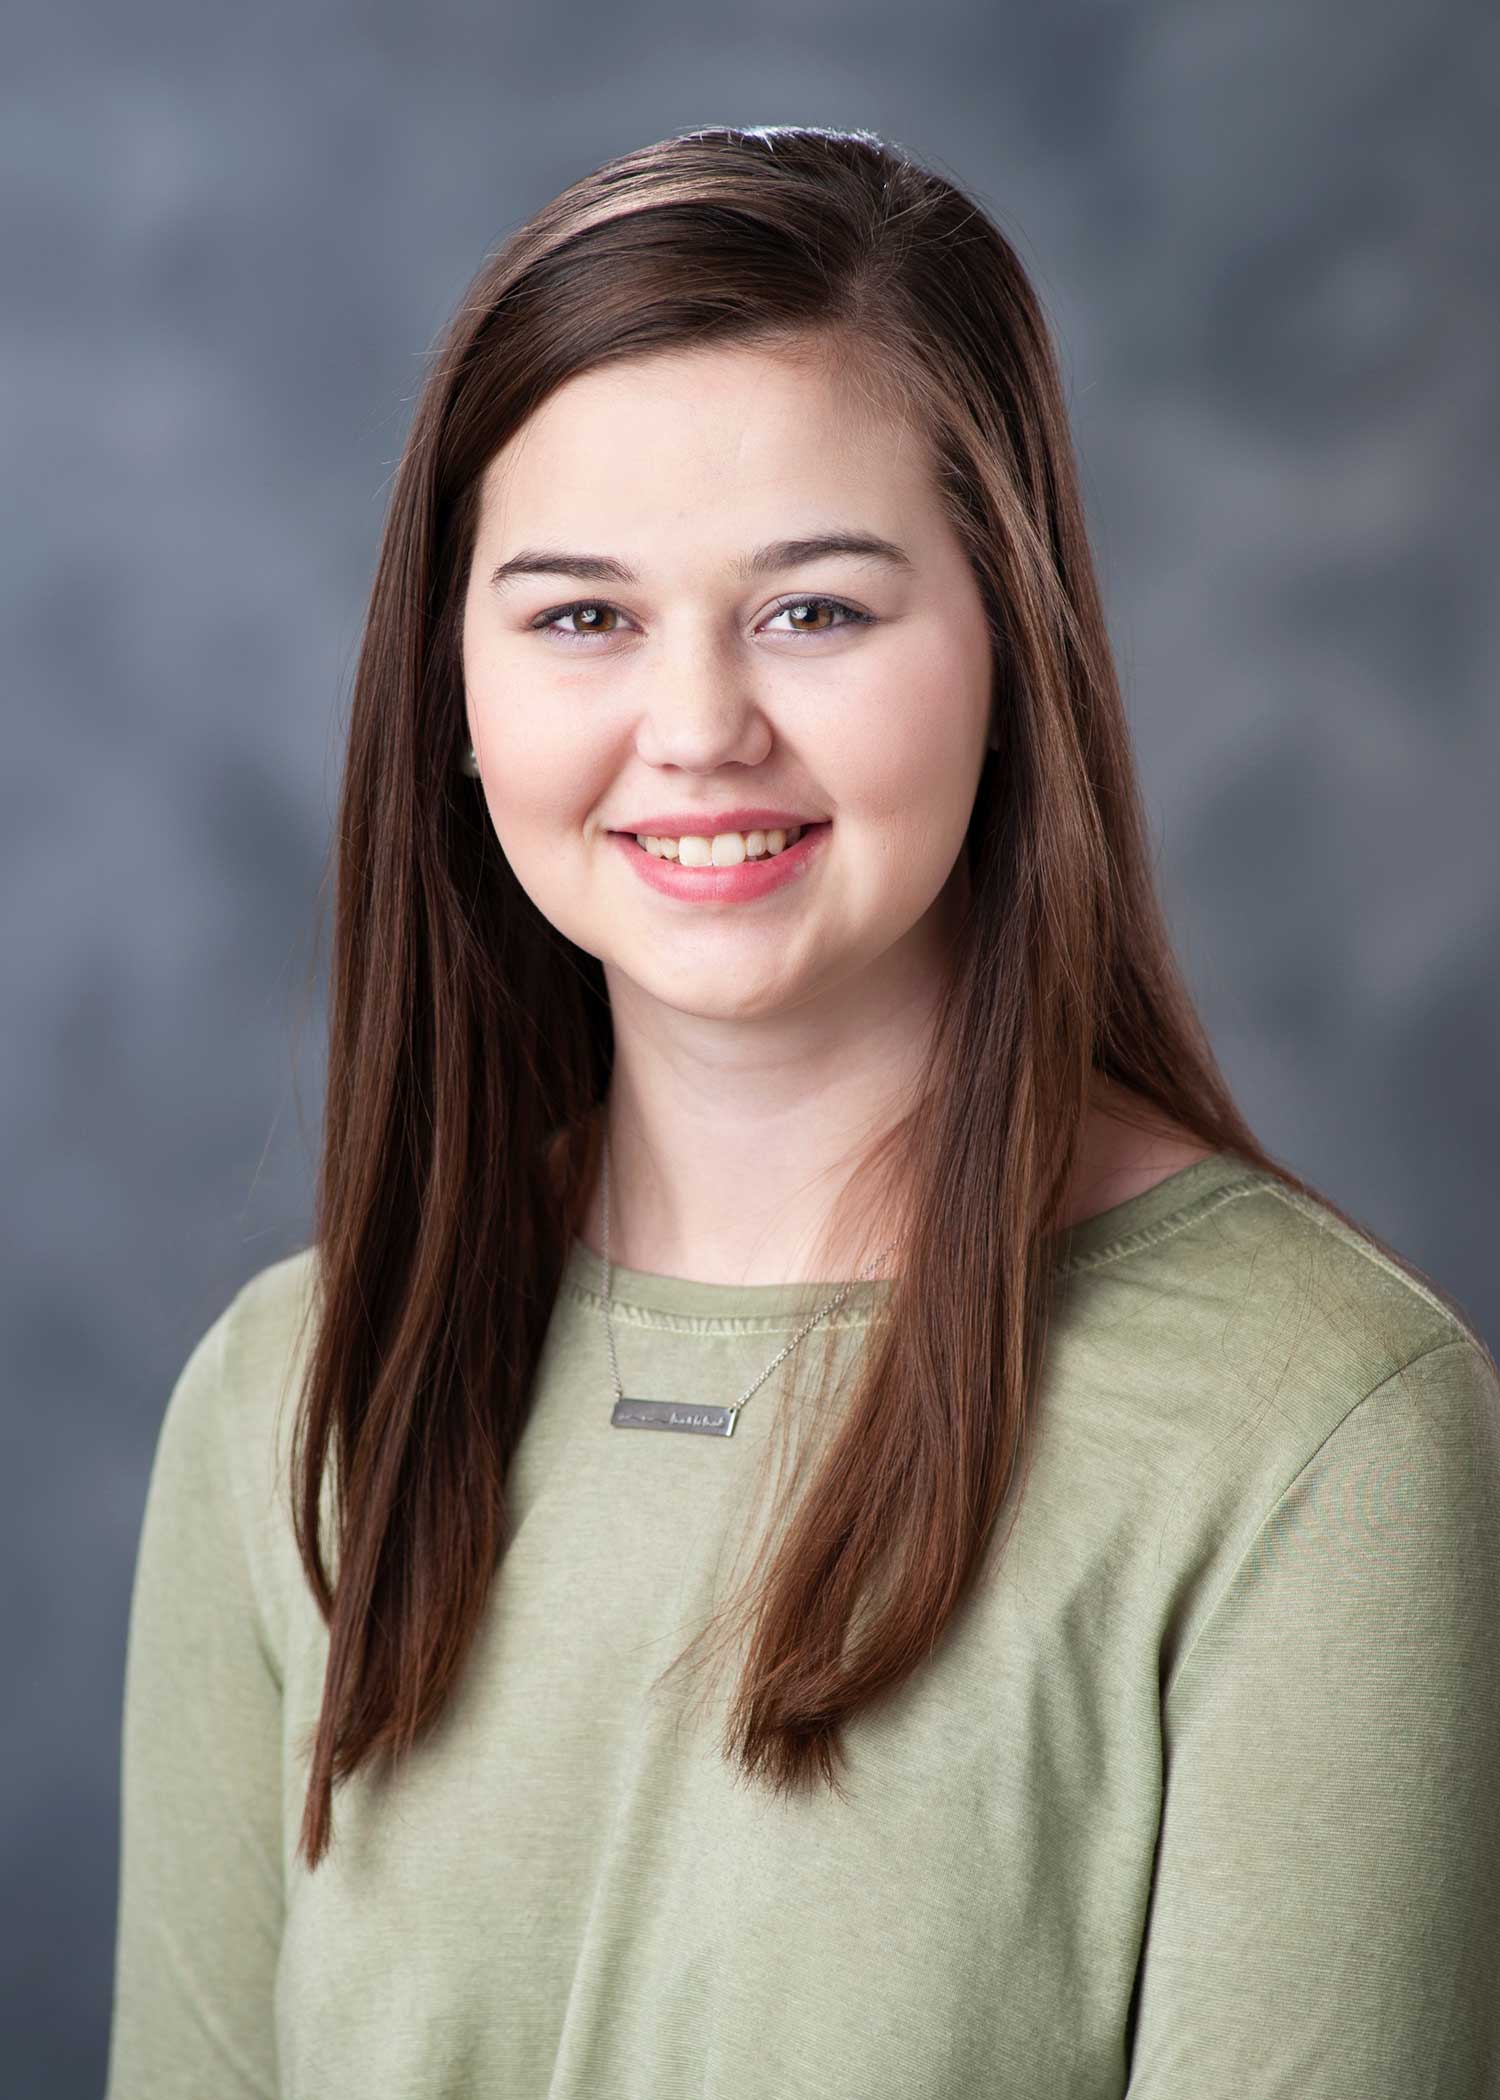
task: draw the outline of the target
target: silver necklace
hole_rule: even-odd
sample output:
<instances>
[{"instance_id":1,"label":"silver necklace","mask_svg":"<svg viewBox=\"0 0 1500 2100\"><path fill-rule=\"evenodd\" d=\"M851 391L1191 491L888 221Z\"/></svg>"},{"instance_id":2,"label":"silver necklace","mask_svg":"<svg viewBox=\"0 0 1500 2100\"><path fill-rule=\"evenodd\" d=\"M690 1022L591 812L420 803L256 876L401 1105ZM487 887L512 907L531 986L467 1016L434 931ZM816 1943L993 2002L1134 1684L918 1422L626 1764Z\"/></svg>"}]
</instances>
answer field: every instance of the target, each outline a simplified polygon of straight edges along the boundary
<instances>
[{"instance_id":1,"label":"silver necklace","mask_svg":"<svg viewBox=\"0 0 1500 2100\"><path fill-rule=\"evenodd\" d=\"M732 1434L738 1411L812 1328L840 1304L854 1284L848 1282L804 1325L731 1407L683 1405L664 1401L626 1397L620 1379L610 1315L612 1305L609 1245L609 1148L607 1133L603 1142L603 1313L616 1398L611 1417L612 1426L680 1431L727 1436ZM884 1261L898 1243L894 1240L853 1281L864 1281Z\"/></svg>"}]
</instances>

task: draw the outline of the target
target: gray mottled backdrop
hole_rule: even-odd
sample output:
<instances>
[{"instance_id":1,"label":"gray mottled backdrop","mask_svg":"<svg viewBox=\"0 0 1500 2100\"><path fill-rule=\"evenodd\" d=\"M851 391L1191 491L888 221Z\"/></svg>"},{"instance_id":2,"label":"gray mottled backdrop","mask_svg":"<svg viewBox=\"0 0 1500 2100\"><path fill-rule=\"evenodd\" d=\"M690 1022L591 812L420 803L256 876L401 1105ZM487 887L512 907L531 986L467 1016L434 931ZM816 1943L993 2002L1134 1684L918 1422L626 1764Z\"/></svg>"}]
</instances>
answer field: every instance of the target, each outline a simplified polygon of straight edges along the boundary
<instances>
[{"instance_id":1,"label":"gray mottled backdrop","mask_svg":"<svg viewBox=\"0 0 1500 2100\"><path fill-rule=\"evenodd\" d=\"M517 9L500 4L34 5L4 36L4 664L5 1524L4 2094L66 2100L101 2090L115 1919L119 1708L128 1594L150 1459L167 1393L192 1344L248 1275L304 1242L321 1097L322 994L304 995L352 664L383 509L427 347L486 248L567 181L613 152L695 123L792 121L868 126L908 145L977 192L1029 261L1061 342L1088 499L1174 926L1217 1047L1263 1140L1446 1284L1500 1342L1493 1222L1497 1169L1496 489L1497 161L1493 115L1500 16L1439 0L869 5Z\"/></svg>"}]
</instances>

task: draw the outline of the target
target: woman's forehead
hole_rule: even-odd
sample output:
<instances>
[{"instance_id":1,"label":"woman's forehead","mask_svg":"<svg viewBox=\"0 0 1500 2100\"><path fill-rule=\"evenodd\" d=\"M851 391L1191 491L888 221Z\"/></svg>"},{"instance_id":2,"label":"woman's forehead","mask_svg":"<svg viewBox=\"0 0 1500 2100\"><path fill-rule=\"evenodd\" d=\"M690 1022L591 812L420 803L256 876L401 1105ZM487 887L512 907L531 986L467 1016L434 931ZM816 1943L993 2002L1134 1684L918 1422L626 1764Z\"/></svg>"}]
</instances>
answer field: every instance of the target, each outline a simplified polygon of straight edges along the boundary
<instances>
[{"instance_id":1,"label":"woman's forehead","mask_svg":"<svg viewBox=\"0 0 1500 2100\"><path fill-rule=\"evenodd\" d=\"M722 516L736 555L749 559L758 541L847 527L894 541L935 494L929 448L909 420L883 419L864 392L804 361L728 350L634 359L579 375L549 396L487 464L481 485L481 509L493 533L573 544L582 530L593 536L608 525L637 538L647 519L660 531L701 533Z\"/></svg>"}]
</instances>

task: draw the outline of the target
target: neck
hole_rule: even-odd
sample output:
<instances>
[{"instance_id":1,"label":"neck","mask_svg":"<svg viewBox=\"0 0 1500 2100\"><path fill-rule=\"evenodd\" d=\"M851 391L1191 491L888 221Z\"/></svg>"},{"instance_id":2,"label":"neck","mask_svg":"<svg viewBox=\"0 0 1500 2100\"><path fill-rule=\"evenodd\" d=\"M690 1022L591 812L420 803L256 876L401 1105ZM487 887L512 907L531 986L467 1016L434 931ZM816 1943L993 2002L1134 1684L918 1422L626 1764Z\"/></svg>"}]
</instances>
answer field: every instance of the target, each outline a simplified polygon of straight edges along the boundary
<instances>
[{"instance_id":1,"label":"neck","mask_svg":"<svg viewBox=\"0 0 1500 2100\"><path fill-rule=\"evenodd\" d=\"M859 1121L855 1094L832 1085L778 1099L775 1114L746 1119L736 1142L722 1112L691 1086L670 1123L653 1116L617 1064L605 1119L611 1154L609 1253L617 1266L726 1284L840 1281L855 1277L899 1235L890 1209L875 1227L860 1205L861 1237L818 1253L818 1239L863 1147L881 1126L879 1115ZM1100 1081L1086 1110L1062 1225L1071 1224L1130 1198L1203 1157L1212 1149L1190 1132L1160 1118L1136 1097ZM596 1257L604 1250L603 1177L596 1177L581 1238ZM877 1273L890 1274L899 1264L899 1245L877 1262ZM883 1098L887 1123L903 1111L888 1088ZM739 1163L747 1157L758 1163L749 1185ZM804 1117L809 1098L823 1105L822 1117Z\"/></svg>"},{"instance_id":2,"label":"neck","mask_svg":"<svg viewBox=\"0 0 1500 2100\"><path fill-rule=\"evenodd\" d=\"M856 1276L898 1231L887 1207L876 1217L861 1198L854 1223L822 1245L846 1185L870 1145L909 1111L924 1076L938 987L888 979L883 987L841 988L817 1006L743 1025L669 1012L636 998L629 985L611 989L616 1048L604 1122L610 1146L610 1258L620 1266L726 1284L840 1281ZM596 1177L581 1237L595 1254L603 1252L603 1177Z\"/></svg>"}]
</instances>

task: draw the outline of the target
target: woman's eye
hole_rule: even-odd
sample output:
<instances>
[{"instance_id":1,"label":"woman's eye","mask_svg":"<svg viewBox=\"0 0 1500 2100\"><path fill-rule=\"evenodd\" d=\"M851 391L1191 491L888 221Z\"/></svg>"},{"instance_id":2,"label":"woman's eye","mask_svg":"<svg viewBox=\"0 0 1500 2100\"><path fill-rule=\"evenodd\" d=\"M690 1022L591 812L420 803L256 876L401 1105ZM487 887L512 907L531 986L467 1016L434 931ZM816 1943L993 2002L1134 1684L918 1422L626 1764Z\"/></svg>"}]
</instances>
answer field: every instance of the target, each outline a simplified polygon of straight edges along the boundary
<instances>
[{"instance_id":1,"label":"woman's eye","mask_svg":"<svg viewBox=\"0 0 1500 2100\"><path fill-rule=\"evenodd\" d=\"M618 609L600 601L579 601L544 614L532 623L535 628L552 631L569 641L578 640L589 634L608 634L615 630L600 623L601 616L616 616ZM580 629L565 630L558 623L566 619L580 619L585 615L592 616Z\"/></svg>"},{"instance_id":2,"label":"woman's eye","mask_svg":"<svg viewBox=\"0 0 1500 2100\"><path fill-rule=\"evenodd\" d=\"M771 617L777 618L783 613L827 612L844 615L843 622L830 621L813 626L795 626L787 631L808 634L831 632L839 624L866 624L872 621L873 616L835 599L827 597L813 597L785 601Z\"/></svg>"},{"instance_id":3,"label":"woman's eye","mask_svg":"<svg viewBox=\"0 0 1500 2100\"><path fill-rule=\"evenodd\" d=\"M549 631L568 643L579 642L592 635L610 635L620 630L607 622L619 620L619 609L604 601L576 601L540 615L532 624L534 628ZM845 624L869 624L875 617L836 599L824 595L786 600L769 617L774 620L784 614L828 614L842 617L816 620L816 624L795 624L784 632L808 635L828 633ZM564 620L579 623L571 628L562 626Z\"/></svg>"}]
</instances>

